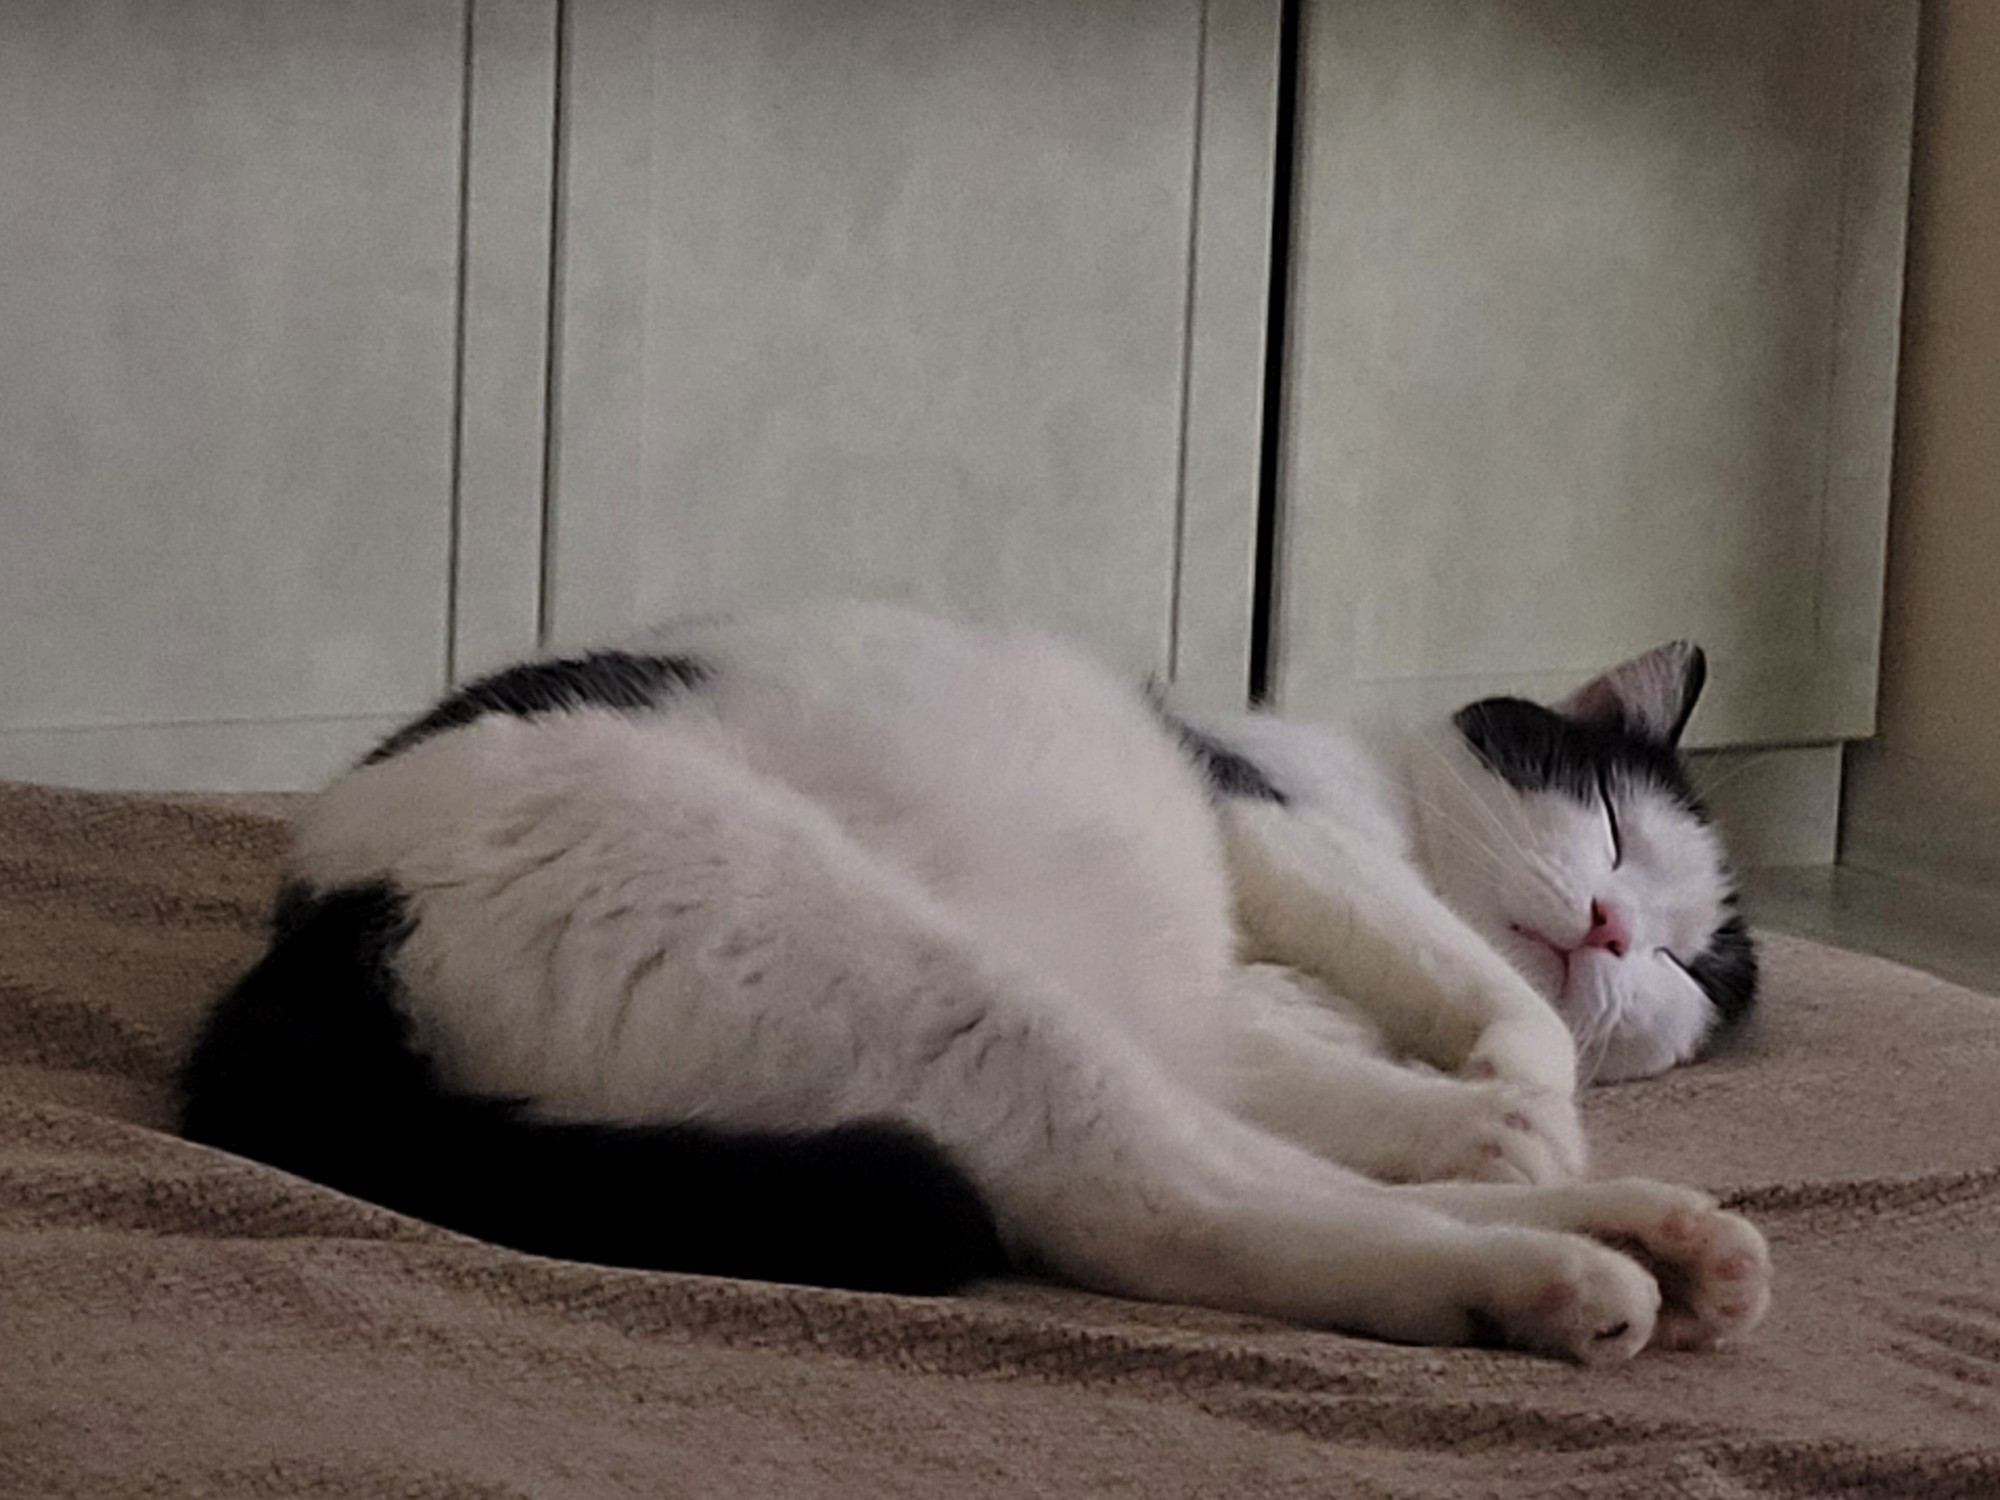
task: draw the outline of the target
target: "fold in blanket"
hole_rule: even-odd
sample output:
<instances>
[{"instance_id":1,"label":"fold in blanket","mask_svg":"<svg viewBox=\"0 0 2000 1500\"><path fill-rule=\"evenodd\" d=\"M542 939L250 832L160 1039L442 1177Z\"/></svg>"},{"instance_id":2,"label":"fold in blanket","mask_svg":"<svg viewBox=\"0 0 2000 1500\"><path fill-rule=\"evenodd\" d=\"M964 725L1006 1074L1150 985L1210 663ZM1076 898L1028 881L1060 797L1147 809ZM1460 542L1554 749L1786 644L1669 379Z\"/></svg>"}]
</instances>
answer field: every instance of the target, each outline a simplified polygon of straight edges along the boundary
<instances>
[{"instance_id":1,"label":"fold in blanket","mask_svg":"<svg viewBox=\"0 0 2000 1500\"><path fill-rule=\"evenodd\" d=\"M1714 1188L1758 1219L1774 1242L1780 1297L1769 1323L1742 1348L1715 1355L1653 1355L1598 1373L1501 1353L1403 1349L1193 1310L1139 1305L1016 1283L951 1301L885 1298L585 1267L496 1250L170 1136L172 1070L202 1005L253 956L286 841L281 803L117 796L0 785L0 1495L724 1496L1063 1495L1645 1496L2000 1496L2000 1003L1877 961L1771 937L1768 998L1759 1027L1718 1060L1657 1080L1594 1092L1587 1105L1602 1170L1645 1172Z\"/></svg>"}]
</instances>

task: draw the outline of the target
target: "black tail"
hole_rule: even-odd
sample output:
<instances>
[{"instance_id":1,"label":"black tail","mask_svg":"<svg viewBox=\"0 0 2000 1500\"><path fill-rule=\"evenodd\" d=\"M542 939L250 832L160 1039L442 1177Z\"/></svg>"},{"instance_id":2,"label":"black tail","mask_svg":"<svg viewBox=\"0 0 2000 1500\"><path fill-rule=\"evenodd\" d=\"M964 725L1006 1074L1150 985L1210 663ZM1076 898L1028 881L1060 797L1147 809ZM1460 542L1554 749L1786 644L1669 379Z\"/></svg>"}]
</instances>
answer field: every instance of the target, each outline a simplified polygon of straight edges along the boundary
<instances>
[{"instance_id":1,"label":"black tail","mask_svg":"<svg viewBox=\"0 0 2000 1500\"><path fill-rule=\"evenodd\" d=\"M992 1216L968 1179L929 1138L900 1125L869 1121L805 1135L746 1134L699 1125L639 1126L558 1123L537 1119L516 1102L469 1097L444 1088L410 1042L395 960L411 922L396 890L376 883L317 895L295 890L281 901L272 948L212 1012L182 1073L184 1135L478 1238L540 1254L607 1264L866 1290L940 1294L1007 1268Z\"/></svg>"}]
</instances>

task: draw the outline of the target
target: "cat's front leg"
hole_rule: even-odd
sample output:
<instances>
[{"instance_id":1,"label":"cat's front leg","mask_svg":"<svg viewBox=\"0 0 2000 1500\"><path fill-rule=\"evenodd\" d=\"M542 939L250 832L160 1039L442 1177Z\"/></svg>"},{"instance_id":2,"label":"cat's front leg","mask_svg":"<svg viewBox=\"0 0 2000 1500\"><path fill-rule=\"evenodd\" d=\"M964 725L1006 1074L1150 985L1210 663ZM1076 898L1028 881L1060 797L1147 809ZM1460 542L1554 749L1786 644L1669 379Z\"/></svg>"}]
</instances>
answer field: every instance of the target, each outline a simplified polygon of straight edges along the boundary
<instances>
[{"instance_id":1,"label":"cat's front leg","mask_svg":"<svg viewBox=\"0 0 2000 1500\"><path fill-rule=\"evenodd\" d=\"M1236 970L1224 998L1230 1064L1221 1099L1237 1114L1322 1156L1381 1181L1411 1183L1455 1180L1536 1185L1564 1181L1583 1172L1585 1144L1573 1102L1567 1095L1500 1079L1471 1080L1401 1063L1386 1054L1374 1027L1339 996L1294 970L1253 964Z\"/></svg>"},{"instance_id":2,"label":"cat's front leg","mask_svg":"<svg viewBox=\"0 0 2000 1500\"><path fill-rule=\"evenodd\" d=\"M1406 861L1348 836L1340 827L1303 809L1240 801L1224 805L1222 819L1246 958L1280 964L1310 973L1367 1010L1396 1051L1469 1078L1505 1083L1565 1100L1573 1098L1578 1078L1575 1045L1567 1025L1550 1005L1425 883Z\"/></svg>"}]
</instances>

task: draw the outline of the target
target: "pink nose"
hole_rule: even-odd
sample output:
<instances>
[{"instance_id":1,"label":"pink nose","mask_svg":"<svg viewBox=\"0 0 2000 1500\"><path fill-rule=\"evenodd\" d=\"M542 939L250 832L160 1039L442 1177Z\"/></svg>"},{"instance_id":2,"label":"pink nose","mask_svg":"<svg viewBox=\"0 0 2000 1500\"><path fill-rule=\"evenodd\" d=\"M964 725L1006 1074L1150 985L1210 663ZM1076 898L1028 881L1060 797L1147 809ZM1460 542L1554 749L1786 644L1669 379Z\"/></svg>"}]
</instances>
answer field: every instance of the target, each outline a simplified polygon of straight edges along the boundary
<instances>
[{"instance_id":1,"label":"pink nose","mask_svg":"<svg viewBox=\"0 0 2000 1500\"><path fill-rule=\"evenodd\" d=\"M1599 901L1593 901L1590 908L1591 926L1579 947L1586 949L1603 949L1621 959L1627 952L1629 935L1623 919L1616 910Z\"/></svg>"}]
</instances>

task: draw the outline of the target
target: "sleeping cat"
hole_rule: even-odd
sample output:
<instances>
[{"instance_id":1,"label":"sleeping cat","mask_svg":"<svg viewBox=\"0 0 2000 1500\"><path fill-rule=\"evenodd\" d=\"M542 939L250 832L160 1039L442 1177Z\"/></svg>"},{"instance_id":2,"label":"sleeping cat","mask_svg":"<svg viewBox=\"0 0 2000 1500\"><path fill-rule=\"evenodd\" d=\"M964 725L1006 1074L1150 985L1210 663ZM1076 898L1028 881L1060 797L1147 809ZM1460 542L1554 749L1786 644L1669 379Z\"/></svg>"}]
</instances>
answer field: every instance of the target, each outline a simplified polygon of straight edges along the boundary
<instances>
[{"instance_id":1,"label":"sleeping cat","mask_svg":"<svg viewBox=\"0 0 2000 1500\"><path fill-rule=\"evenodd\" d=\"M1500 1342L1592 1362L1721 1341L1755 1325L1768 1303L1768 1261L1758 1232L1699 1193L1644 1181L1584 1182L1577 1081L1647 1074L1691 1058L1749 1008L1756 971L1721 847L1689 790L1674 748L1703 679L1700 653L1670 645L1607 673L1555 708L1492 698L1441 724L1370 736L1255 717L1185 725L1087 655L1053 639L857 605L791 616L679 622L617 649L525 664L468 686L382 744L305 812L269 952L213 1011L183 1073L185 1133L449 1227L530 1251L612 1263L868 1289L937 1293L1011 1268L1133 1297L1198 1302L1416 1343Z\"/></svg>"}]
</instances>

